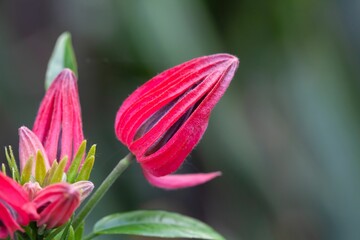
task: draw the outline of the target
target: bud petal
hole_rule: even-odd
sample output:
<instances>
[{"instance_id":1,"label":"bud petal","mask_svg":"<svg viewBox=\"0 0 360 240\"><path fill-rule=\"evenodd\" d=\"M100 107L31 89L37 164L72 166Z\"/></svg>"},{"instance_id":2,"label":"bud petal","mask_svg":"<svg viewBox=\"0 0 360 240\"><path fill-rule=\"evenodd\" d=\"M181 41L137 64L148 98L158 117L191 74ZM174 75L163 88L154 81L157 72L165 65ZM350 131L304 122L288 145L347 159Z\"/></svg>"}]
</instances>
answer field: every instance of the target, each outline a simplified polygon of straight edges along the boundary
<instances>
[{"instance_id":1,"label":"bud petal","mask_svg":"<svg viewBox=\"0 0 360 240\"><path fill-rule=\"evenodd\" d=\"M156 187L157 187L170 190L190 187L205 183L221 175L221 172L217 172L202 174L203 173L195 174L179 174L169 175L161 177L156 177L144 171L144 175L150 184Z\"/></svg>"},{"instance_id":2,"label":"bud petal","mask_svg":"<svg viewBox=\"0 0 360 240\"><path fill-rule=\"evenodd\" d=\"M211 112L224 93L233 77L239 63L236 57L226 54L215 54L194 59L174 67L156 76L133 92L124 102L118 111L115 122L115 131L118 138L134 154L146 173L158 177L164 176L174 172L178 169L188 155L200 140L206 129Z\"/></svg>"},{"instance_id":3,"label":"bud petal","mask_svg":"<svg viewBox=\"0 0 360 240\"><path fill-rule=\"evenodd\" d=\"M68 69L65 69L58 75L51 85L42 101L34 124L33 131L37 135L44 146L51 164L56 159L62 159L66 154L72 161L72 159L84 138L82 127L81 112L76 78L72 71ZM69 160L67 167L72 163Z\"/></svg>"},{"instance_id":4,"label":"bud petal","mask_svg":"<svg viewBox=\"0 0 360 240\"><path fill-rule=\"evenodd\" d=\"M77 189L70 184L66 183L59 183L50 185L40 191L37 195L33 201L35 205L37 212L40 216L39 220L36 222L39 227L45 224L47 229L51 229L62 225L66 223L79 205L80 203L80 194Z\"/></svg>"},{"instance_id":5,"label":"bud petal","mask_svg":"<svg viewBox=\"0 0 360 240\"><path fill-rule=\"evenodd\" d=\"M37 157L37 152L39 151L41 152L44 159L44 164L47 171L50 167L49 161L46 154L45 150L43 146L38 138L31 130L24 126L23 126L19 128L19 153L20 167L21 171L23 170L27 162L30 158L33 158L35 163L36 155ZM31 172L34 177L35 175L35 171L36 165L37 164L32 164L32 168Z\"/></svg>"},{"instance_id":6,"label":"bud petal","mask_svg":"<svg viewBox=\"0 0 360 240\"><path fill-rule=\"evenodd\" d=\"M72 184L72 185L80 194L80 200L81 202L89 196L94 188L94 184L92 182L88 181L79 181Z\"/></svg>"}]
</instances>

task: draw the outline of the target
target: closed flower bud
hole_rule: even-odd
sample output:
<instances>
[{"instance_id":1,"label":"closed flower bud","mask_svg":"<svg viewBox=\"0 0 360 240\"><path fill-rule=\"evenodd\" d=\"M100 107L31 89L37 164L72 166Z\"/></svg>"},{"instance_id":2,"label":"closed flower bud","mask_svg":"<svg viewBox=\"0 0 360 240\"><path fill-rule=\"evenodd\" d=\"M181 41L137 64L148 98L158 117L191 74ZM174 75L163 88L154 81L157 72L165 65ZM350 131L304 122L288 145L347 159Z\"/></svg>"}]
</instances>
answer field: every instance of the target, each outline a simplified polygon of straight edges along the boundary
<instances>
[{"instance_id":1,"label":"closed flower bud","mask_svg":"<svg viewBox=\"0 0 360 240\"><path fill-rule=\"evenodd\" d=\"M46 154L45 150L42 144L38 138L31 130L24 126L20 128L19 129L19 153L20 165L20 169L24 169L24 165L25 166L27 161L31 158L35 159L38 151L42 152L41 153L44 158L44 164L47 171L50 167L49 161ZM35 172L36 164L32 164L32 175L35 176Z\"/></svg>"},{"instance_id":2,"label":"closed flower bud","mask_svg":"<svg viewBox=\"0 0 360 240\"><path fill-rule=\"evenodd\" d=\"M34 198L33 202L40 217L36 224L39 226L45 225L47 229L51 229L62 225L66 223L79 205L80 203L80 194L78 190L70 184L66 183L59 183L50 185L38 192L37 196Z\"/></svg>"},{"instance_id":3,"label":"closed flower bud","mask_svg":"<svg viewBox=\"0 0 360 240\"><path fill-rule=\"evenodd\" d=\"M66 155L71 161L84 138L82 126L81 112L76 78L72 71L68 69L64 69L56 78L51 85L42 101L34 124L33 131L39 138L45 149L51 165L55 159L61 160ZM72 162L68 161L67 168Z\"/></svg>"},{"instance_id":4,"label":"closed flower bud","mask_svg":"<svg viewBox=\"0 0 360 240\"><path fill-rule=\"evenodd\" d=\"M39 184L38 182L28 182L23 185L23 189L26 191L30 200L33 200L39 191L43 189L42 188Z\"/></svg>"},{"instance_id":5,"label":"closed flower bud","mask_svg":"<svg viewBox=\"0 0 360 240\"><path fill-rule=\"evenodd\" d=\"M200 140L206 129L211 112L224 93L233 77L239 62L236 57L226 54L215 54L194 59L174 67L156 76L133 92L124 102L118 111L115 123L115 132L120 141L128 147L142 167L145 175L151 184L163 188L172 189L197 185L207 181L219 175L220 173L178 175L166 176L176 171Z\"/></svg>"}]
</instances>

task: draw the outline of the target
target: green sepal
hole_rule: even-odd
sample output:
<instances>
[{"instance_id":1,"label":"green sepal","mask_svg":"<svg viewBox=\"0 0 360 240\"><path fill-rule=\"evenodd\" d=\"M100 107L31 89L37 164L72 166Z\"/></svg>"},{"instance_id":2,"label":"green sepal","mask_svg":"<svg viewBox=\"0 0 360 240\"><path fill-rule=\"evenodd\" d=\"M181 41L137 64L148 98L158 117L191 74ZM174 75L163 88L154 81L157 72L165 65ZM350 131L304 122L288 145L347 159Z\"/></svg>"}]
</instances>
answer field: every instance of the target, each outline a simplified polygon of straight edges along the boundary
<instances>
[{"instance_id":1,"label":"green sepal","mask_svg":"<svg viewBox=\"0 0 360 240\"><path fill-rule=\"evenodd\" d=\"M33 157L30 157L28 161L26 163L21 174L21 183L22 185L29 181L30 181L31 176L32 172L33 162L34 162Z\"/></svg>"},{"instance_id":2,"label":"green sepal","mask_svg":"<svg viewBox=\"0 0 360 240\"><path fill-rule=\"evenodd\" d=\"M71 240L75 240L75 233L73 227L70 225L69 229L68 238L66 239Z\"/></svg>"},{"instance_id":3,"label":"green sepal","mask_svg":"<svg viewBox=\"0 0 360 240\"><path fill-rule=\"evenodd\" d=\"M62 176L63 178L65 168L68 160L68 158L66 155L60 162L55 171L51 179L50 184L57 183L62 181Z\"/></svg>"},{"instance_id":4,"label":"green sepal","mask_svg":"<svg viewBox=\"0 0 360 240\"><path fill-rule=\"evenodd\" d=\"M52 54L48 63L45 81L45 88L47 90L56 77L63 69L68 68L74 72L77 77L78 75L77 64L71 40L71 34L68 32L64 32L59 36L57 40Z\"/></svg>"},{"instance_id":5,"label":"green sepal","mask_svg":"<svg viewBox=\"0 0 360 240\"><path fill-rule=\"evenodd\" d=\"M94 164L95 158L95 156L89 156L91 157L87 158L86 159L75 181L75 182L84 180L88 180L90 176L91 172L92 169Z\"/></svg>"},{"instance_id":6,"label":"green sepal","mask_svg":"<svg viewBox=\"0 0 360 240\"><path fill-rule=\"evenodd\" d=\"M56 162L55 160L52 164L51 168L47 172L43 183L43 187L49 185L51 183L51 179L52 179L55 172L58 166L57 160Z\"/></svg>"},{"instance_id":7,"label":"green sepal","mask_svg":"<svg viewBox=\"0 0 360 240\"><path fill-rule=\"evenodd\" d=\"M87 157L86 155L86 159L92 156L95 156L96 150L96 144L93 144L88 152Z\"/></svg>"},{"instance_id":8,"label":"green sepal","mask_svg":"<svg viewBox=\"0 0 360 240\"><path fill-rule=\"evenodd\" d=\"M12 149L12 147L10 146L7 147L9 148L5 147L5 154L7 159L8 165L10 169L12 176L13 179L18 182L20 181L20 174L16 162Z\"/></svg>"},{"instance_id":9,"label":"green sepal","mask_svg":"<svg viewBox=\"0 0 360 240\"><path fill-rule=\"evenodd\" d=\"M84 230L84 222L82 222L75 232L75 240L81 240L84 238L82 238Z\"/></svg>"},{"instance_id":10,"label":"green sepal","mask_svg":"<svg viewBox=\"0 0 360 240\"><path fill-rule=\"evenodd\" d=\"M6 177L6 167L4 163L3 162L1 166L2 170L2 172Z\"/></svg>"},{"instance_id":11,"label":"green sepal","mask_svg":"<svg viewBox=\"0 0 360 240\"><path fill-rule=\"evenodd\" d=\"M36 181L42 186L43 182L45 178L47 169L46 168L45 164L45 160L41 152L42 151L37 151L36 159L35 176Z\"/></svg>"},{"instance_id":12,"label":"green sepal","mask_svg":"<svg viewBox=\"0 0 360 240\"><path fill-rule=\"evenodd\" d=\"M84 140L81 144L70 166L67 172L67 182L72 183L74 183L82 160L86 149L86 140Z\"/></svg>"}]
</instances>

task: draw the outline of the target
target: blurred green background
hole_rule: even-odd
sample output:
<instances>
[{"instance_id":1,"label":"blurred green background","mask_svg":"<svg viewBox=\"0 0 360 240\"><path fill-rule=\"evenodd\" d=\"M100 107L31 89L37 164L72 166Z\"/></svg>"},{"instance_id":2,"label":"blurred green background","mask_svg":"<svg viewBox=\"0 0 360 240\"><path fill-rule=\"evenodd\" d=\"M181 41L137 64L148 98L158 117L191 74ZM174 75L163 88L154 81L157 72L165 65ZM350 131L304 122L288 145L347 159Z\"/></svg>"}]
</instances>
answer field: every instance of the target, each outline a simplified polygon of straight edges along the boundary
<instances>
[{"instance_id":1,"label":"blurred green background","mask_svg":"<svg viewBox=\"0 0 360 240\"><path fill-rule=\"evenodd\" d=\"M211 225L228 239L265 240L303 240L324 239L355 240L360 238L360 27L360 2L356 0L272 0L205 1L193 0L128 0L98 1L94 0L32 1L10 1L0 0L0 146L12 145L16 149L18 144L17 129L24 124L31 128L44 91L44 81L47 63L57 38L64 31L71 32L79 69L79 86L85 134L89 142L98 144L97 159L92 177L96 186L128 151L116 140L113 125L116 112L122 101L137 87L161 71L195 57L221 52L232 53L241 59L240 67L228 91L213 112L208 129L202 140L181 168L185 172L207 172L219 170L223 172L222 177L199 187L176 191L164 191L150 187L143 177L139 166L135 164L119 179L89 218L88 230L97 219L110 213L139 209L159 209L175 211L200 219Z\"/></svg>"}]
</instances>

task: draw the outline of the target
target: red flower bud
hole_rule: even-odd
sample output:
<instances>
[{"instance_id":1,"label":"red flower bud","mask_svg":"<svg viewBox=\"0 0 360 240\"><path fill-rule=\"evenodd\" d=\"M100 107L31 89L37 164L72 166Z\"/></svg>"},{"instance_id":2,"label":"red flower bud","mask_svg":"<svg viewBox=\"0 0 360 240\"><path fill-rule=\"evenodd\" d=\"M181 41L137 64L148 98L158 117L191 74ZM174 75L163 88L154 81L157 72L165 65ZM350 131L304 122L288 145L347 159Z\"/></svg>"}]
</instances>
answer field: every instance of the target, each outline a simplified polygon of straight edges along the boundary
<instances>
[{"instance_id":1,"label":"red flower bud","mask_svg":"<svg viewBox=\"0 0 360 240\"><path fill-rule=\"evenodd\" d=\"M124 102L118 111L115 123L115 132L120 141L128 147L130 151L134 154L141 165L150 183L156 186L170 189L193 186L207 181L219 175L219 173L201 174L194 174L182 176L165 176L177 170L188 155L200 140L207 127L211 111L224 93L233 77L239 62L236 57L226 54L215 54L194 59L174 67L159 74L134 91Z\"/></svg>"},{"instance_id":2,"label":"red flower bud","mask_svg":"<svg viewBox=\"0 0 360 240\"><path fill-rule=\"evenodd\" d=\"M62 225L66 223L79 205L80 203L80 194L78 190L70 184L66 183L58 183L56 184L50 185L43 189L39 191L33 201L35 205L37 212L40 216L37 224L39 227L45 224L47 229L51 229Z\"/></svg>"},{"instance_id":3,"label":"red flower bud","mask_svg":"<svg viewBox=\"0 0 360 240\"><path fill-rule=\"evenodd\" d=\"M76 78L72 71L68 69L64 69L56 78L51 85L42 101L34 124L33 131L39 138L45 149L50 162L50 164L56 159L62 159L66 154L71 161L81 143L84 139L82 125L81 112ZM67 168L71 163L69 160Z\"/></svg>"}]
</instances>

